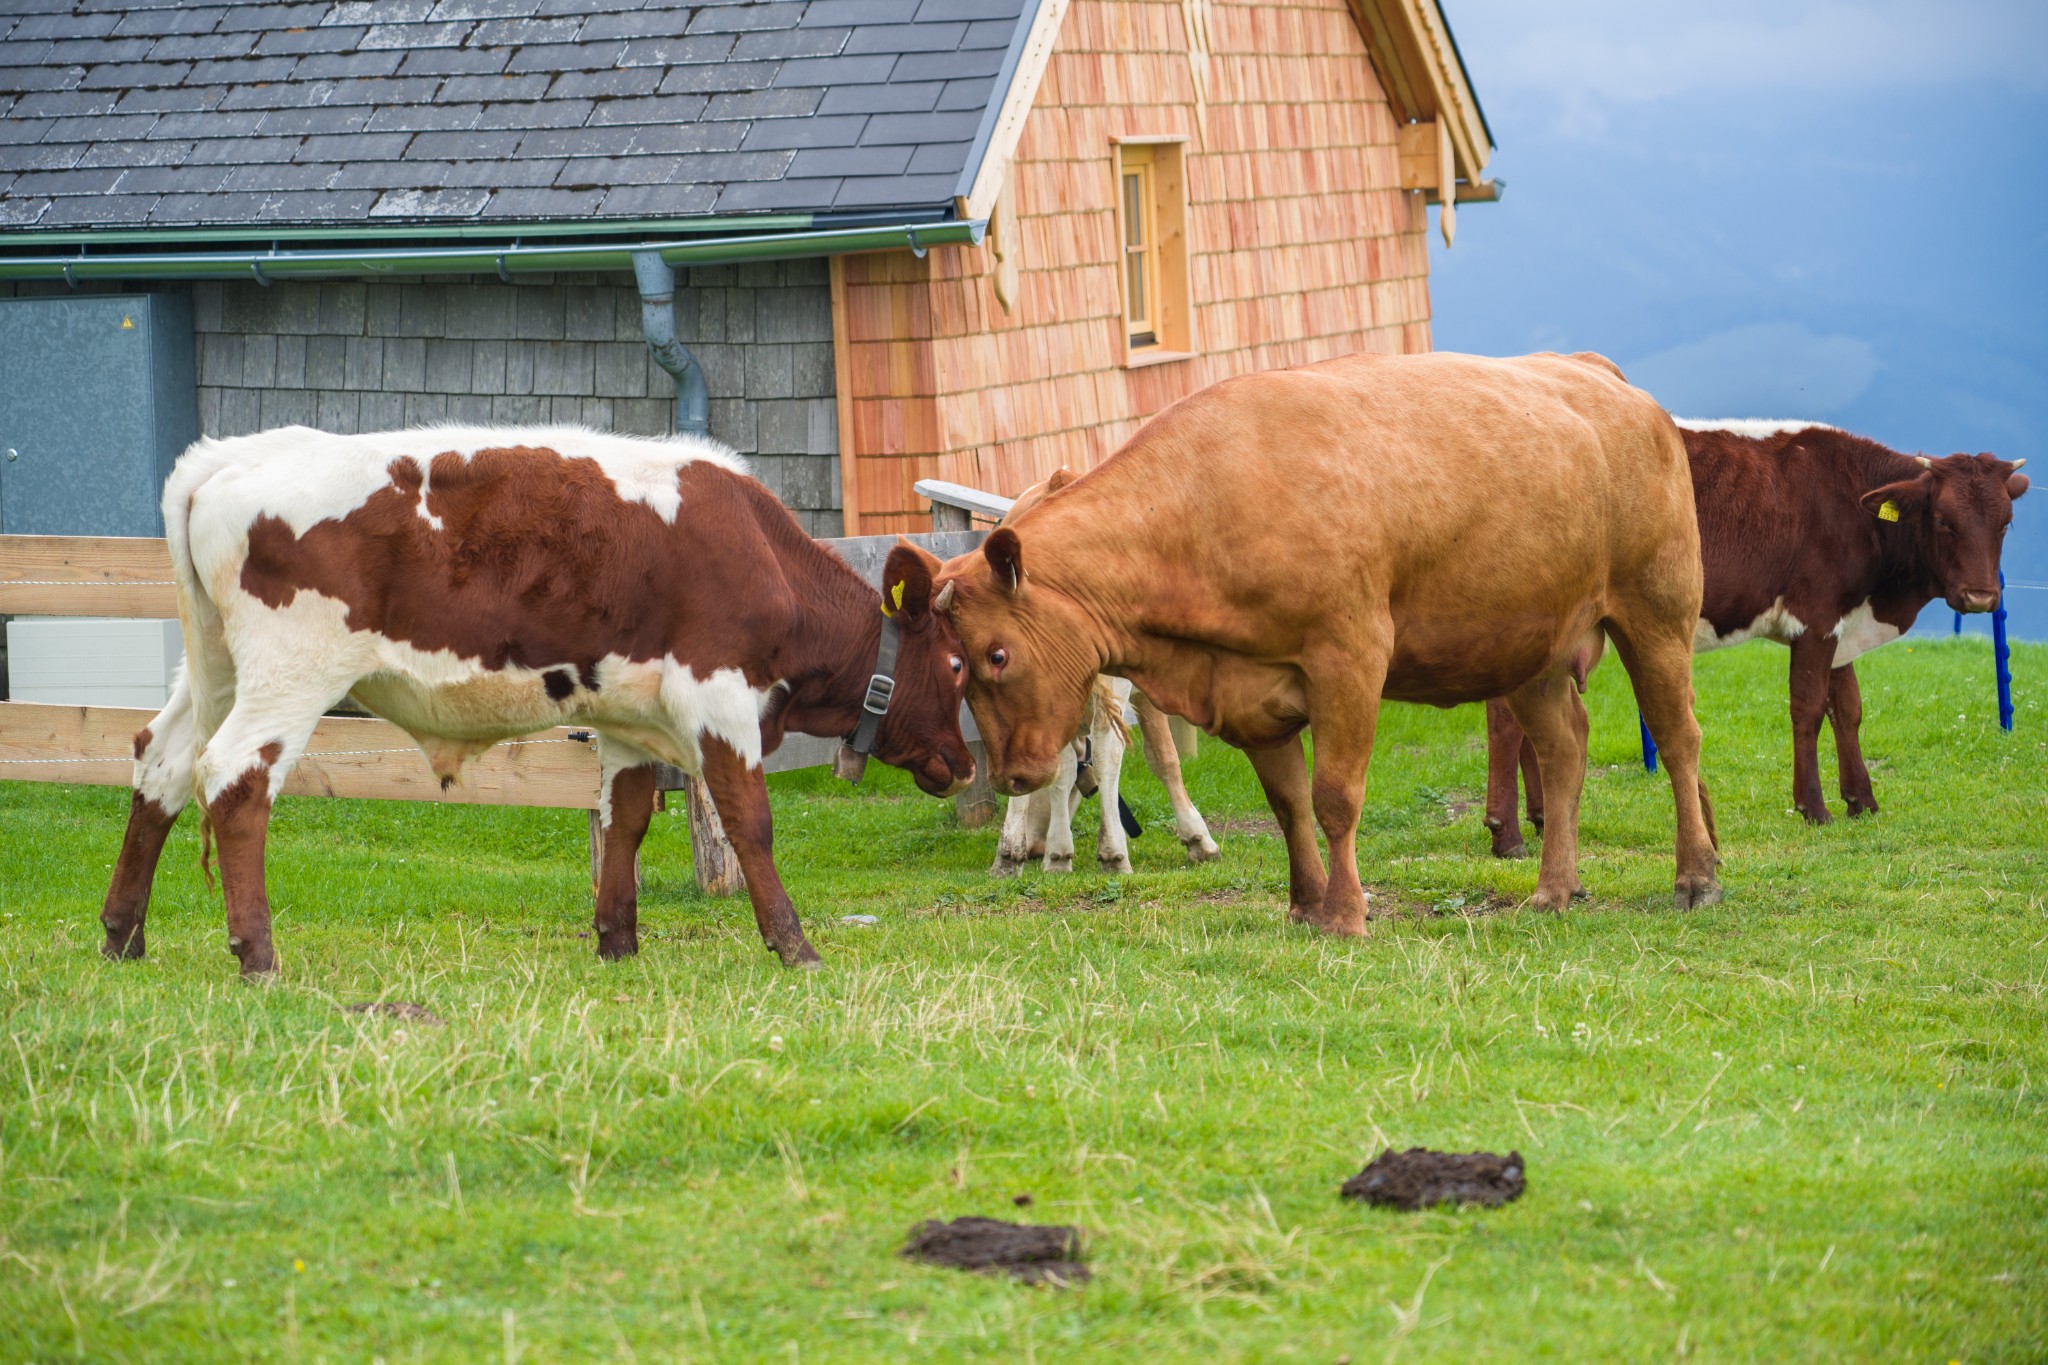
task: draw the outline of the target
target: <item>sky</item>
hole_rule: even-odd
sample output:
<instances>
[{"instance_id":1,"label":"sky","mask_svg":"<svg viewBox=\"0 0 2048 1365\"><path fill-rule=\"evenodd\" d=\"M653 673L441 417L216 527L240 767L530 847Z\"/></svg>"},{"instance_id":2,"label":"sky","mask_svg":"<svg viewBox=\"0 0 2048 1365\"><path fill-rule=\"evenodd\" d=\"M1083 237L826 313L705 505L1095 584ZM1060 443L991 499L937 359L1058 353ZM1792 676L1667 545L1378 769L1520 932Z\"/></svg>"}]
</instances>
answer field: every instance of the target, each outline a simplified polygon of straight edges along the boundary
<instances>
[{"instance_id":1,"label":"sky","mask_svg":"<svg viewBox=\"0 0 2048 1365\"><path fill-rule=\"evenodd\" d=\"M1453 250L1432 230L1434 339L1437 348L1492 354L1595 349L1680 416L1808 418L1844 427L1912 453L1988 452L2032 460L2033 490L2017 504L2004 558L2013 637L2048 641L2048 198L2048 0L1717 0L1712 5L1642 0L1442 0L1498 146L1487 173L1508 183L1502 202L1461 208ZM1948 630L1953 617L1936 601L1919 628Z\"/></svg>"}]
</instances>

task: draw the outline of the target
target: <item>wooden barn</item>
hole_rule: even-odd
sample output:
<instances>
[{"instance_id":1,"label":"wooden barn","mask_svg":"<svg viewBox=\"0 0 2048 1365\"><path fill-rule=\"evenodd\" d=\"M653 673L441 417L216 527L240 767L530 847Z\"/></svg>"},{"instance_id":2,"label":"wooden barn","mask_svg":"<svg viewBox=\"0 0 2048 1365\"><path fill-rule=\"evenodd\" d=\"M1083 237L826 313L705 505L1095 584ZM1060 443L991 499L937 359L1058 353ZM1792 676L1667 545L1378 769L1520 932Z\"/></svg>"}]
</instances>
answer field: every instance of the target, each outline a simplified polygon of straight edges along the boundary
<instances>
[{"instance_id":1,"label":"wooden barn","mask_svg":"<svg viewBox=\"0 0 2048 1365\"><path fill-rule=\"evenodd\" d=\"M183 439L299 422L347 432L429 421L579 421L636 432L695 424L736 446L817 535L924 527L916 480L933 476L1010 493L1059 464L1089 465L1171 400L1226 375L1364 349L1414 351L1430 345L1425 203L1439 202L1447 241L1458 201L1490 199L1488 132L1437 0L383 0L220 0L178 5L23 0L0 15L0 327L11 361L0 381L0 506L7 531L150 534L148 484ZM135 376L109 368L101 334L121 320L151 335ZM107 296L151 295L151 307L92 314Z\"/></svg>"}]
</instances>

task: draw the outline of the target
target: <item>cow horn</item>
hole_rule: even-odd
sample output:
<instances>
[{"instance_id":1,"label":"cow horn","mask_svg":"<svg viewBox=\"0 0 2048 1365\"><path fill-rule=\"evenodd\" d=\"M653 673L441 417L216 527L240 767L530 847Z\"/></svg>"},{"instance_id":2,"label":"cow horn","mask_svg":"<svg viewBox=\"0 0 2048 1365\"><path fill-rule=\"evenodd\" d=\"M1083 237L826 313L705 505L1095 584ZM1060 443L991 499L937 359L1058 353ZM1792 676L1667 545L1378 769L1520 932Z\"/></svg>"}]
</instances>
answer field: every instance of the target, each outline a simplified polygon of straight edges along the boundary
<instances>
[{"instance_id":1,"label":"cow horn","mask_svg":"<svg viewBox=\"0 0 2048 1365\"><path fill-rule=\"evenodd\" d=\"M1933 466L1933 462L1930 458L1923 455L1916 455L1915 458L1923 468L1932 470Z\"/></svg>"},{"instance_id":2,"label":"cow horn","mask_svg":"<svg viewBox=\"0 0 2048 1365\"><path fill-rule=\"evenodd\" d=\"M2027 462L2027 458L2022 458L2011 462L2011 472L2016 472L2024 466Z\"/></svg>"},{"instance_id":3,"label":"cow horn","mask_svg":"<svg viewBox=\"0 0 2048 1365\"><path fill-rule=\"evenodd\" d=\"M955 585L954 581L948 581L941 588L932 603L932 610L939 613L948 612L953 600Z\"/></svg>"}]
</instances>

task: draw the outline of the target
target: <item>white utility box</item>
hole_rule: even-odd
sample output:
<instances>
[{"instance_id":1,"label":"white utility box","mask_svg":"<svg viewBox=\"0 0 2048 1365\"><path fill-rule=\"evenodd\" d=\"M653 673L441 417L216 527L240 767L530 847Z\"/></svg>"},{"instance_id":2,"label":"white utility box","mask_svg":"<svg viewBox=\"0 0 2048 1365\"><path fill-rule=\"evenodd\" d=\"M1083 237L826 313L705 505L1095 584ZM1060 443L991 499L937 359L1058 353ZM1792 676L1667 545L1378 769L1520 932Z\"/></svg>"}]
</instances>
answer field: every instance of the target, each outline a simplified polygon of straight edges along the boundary
<instances>
[{"instance_id":1,"label":"white utility box","mask_svg":"<svg viewBox=\"0 0 2048 1365\"><path fill-rule=\"evenodd\" d=\"M179 620L18 617L7 622L9 688L12 700L62 704L125 706L159 709L165 704L184 649Z\"/></svg>"}]
</instances>

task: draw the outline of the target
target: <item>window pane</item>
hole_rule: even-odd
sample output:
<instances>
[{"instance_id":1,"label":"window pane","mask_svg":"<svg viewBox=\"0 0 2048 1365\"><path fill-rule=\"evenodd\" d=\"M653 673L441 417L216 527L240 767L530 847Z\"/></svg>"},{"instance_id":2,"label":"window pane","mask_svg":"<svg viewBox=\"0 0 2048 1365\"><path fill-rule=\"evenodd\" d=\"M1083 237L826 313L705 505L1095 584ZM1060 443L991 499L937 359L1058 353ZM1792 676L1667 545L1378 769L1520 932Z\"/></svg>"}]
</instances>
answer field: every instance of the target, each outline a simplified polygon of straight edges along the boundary
<instances>
[{"instance_id":1,"label":"window pane","mask_svg":"<svg viewBox=\"0 0 2048 1365\"><path fill-rule=\"evenodd\" d=\"M1134 324L1148 320L1150 315L1145 292L1144 253L1132 251L1126 253L1129 320Z\"/></svg>"},{"instance_id":2,"label":"window pane","mask_svg":"<svg viewBox=\"0 0 2048 1365\"><path fill-rule=\"evenodd\" d=\"M1126 173L1123 177L1124 205L1124 216L1126 231L1126 245L1130 247L1140 247L1144 246L1144 201L1142 175L1135 173Z\"/></svg>"}]
</instances>

